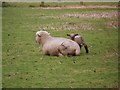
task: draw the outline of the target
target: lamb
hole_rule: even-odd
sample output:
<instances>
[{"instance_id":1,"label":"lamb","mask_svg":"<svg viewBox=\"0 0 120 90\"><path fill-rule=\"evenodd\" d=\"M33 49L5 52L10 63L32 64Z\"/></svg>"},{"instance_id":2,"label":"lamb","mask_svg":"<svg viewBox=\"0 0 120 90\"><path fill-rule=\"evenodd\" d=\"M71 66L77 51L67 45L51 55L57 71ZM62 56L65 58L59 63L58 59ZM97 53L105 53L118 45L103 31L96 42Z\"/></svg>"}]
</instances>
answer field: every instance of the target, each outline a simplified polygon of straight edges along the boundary
<instances>
[{"instance_id":1,"label":"lamb","mask_svg":"<svg viewBox=\"0 0 120 90\"><path fill-rule=\"evenodd\" d=\"M81 36L77 34L67 34L67 36L70 36L71 40L72 40L78 43L80 47L80 49L81 49L83 45L86 51L87 54L89 52L87 44L85 42L84 38Z\"/></svg>"},{"instance_id":2,"label":"lamb","mask_svg":"<svg viewBox=\"0 0 120 90\"><path fill-rule=\"evenodd\" d=\"M46 31L37 31L36 34L36 41L40 44L41 44L43 48L42 47L43 52L45 55L58 56L69 56L69 55L73 56L76 55L74 56L80 55L80 48L78 44L74 41L66 38L57 37L53 37Z\"/></svg>"},{"instance_id":3,"label":"lamb","mask_svg":"<svg viewBox=\"0 0 120 90\"><path fill-rule=\"evenodd\" d=\"M73 48L69 48L71 47L69 46L64 42L63 42L58 49L61 54L65 56L72 56L70 55L75 56L75 51L77 50Z\"/></svg>"}]
</instances>

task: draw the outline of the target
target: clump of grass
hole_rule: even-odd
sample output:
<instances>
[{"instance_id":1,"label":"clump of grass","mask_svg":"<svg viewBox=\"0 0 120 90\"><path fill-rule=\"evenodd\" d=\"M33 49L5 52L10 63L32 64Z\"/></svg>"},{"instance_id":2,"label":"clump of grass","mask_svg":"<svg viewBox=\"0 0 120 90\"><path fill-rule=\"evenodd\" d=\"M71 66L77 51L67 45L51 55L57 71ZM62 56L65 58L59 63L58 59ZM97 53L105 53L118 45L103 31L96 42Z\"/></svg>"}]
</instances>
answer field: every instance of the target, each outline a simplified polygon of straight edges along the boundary
<instances>
[{"instance_id":1,"label":"clump of grass","mask_svg":"<svg viewBox=\"0 0 120 90\"><path fill-rule=\"evenodd\" d=\"M54 4L49 3L41 2L39 6L42 7L59 7L61 6L56 3L52 3Z\"/></svg>"},{"instance_id":2,"label":"clump of grass","mask_svg":"<svg viewBox=\"0 0 120 90\"><path fill-rule=\"evenodd\" d=\"M16 7L16 5L11 3L6 2L2 2L2 7Z\"/></svg>"},{"instance_id":3,"label":"clump of grass","mask_svg":"<svg viewBox=\"0 0 120 90\"><path fill-rule=\"evenodd\" d=\"M33 5L29 5L29 7L36 7Z\"/></svg>"},{"instance_id":4,"label":"clump of grass","mask_svg":"<svg viewBox=\"0 0 120 90\"><path fill-rule=\"evenodd\" d=\"M82 2L81 0L80 5L85 5L83 1Z\"/></svg>"},{"instance_id":5,"label":"clump of grass","mask_svg":"<svg viewBox=\"0 0 120 90\"><path fill-rule=\"evenodd\" d=\"M48 7L50 5L46 5L45 2L41 2L40 7Z\"/></svg>"},{"instance_id":6,"label":"clump of grass","mask_svg":"<svg viewBox=\"0 0 120 90\"><path fill-rule=\"evenodd\" d=\"M6 2L2 2L2 7L9 7L11 5Z\"/></svg>"}]
</instances>

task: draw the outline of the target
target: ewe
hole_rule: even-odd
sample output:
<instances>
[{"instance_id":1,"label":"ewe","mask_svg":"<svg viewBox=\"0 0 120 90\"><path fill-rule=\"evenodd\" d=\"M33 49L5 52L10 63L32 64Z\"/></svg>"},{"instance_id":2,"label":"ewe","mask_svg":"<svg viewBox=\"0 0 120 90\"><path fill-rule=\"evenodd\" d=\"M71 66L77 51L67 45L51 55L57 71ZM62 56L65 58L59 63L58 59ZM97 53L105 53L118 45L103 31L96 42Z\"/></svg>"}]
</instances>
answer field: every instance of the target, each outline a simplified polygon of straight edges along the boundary
<instances>
[{"instance_id":1,"label":"ewe","mask_svg":"<svg viewBox=\"0 0 120 90\"><path fill-rule=\"evenodd\" d=\"M60 56L73 56L80 55L80 48L78 44L74 41L69 39L58 37L53 37L46 31L37 31L36 34L36 41L40 44L42 44L43 48L42 47L43 52L45 55Z\"/></svg>"}]
</instances>

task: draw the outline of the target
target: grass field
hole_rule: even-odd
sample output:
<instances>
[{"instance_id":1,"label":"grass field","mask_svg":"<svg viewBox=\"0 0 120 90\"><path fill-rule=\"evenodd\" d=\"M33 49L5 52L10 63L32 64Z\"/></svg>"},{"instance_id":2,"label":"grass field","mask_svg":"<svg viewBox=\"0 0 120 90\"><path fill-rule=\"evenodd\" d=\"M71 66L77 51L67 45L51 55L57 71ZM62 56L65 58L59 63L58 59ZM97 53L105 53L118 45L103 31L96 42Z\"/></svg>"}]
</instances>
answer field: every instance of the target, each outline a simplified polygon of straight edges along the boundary
<instances>
[{"instance_id":1,"label":"grass field","mask_svg":"<svg viewBox=\"0 0 120 90\"><path fill-rule=\"evenodd\" d=\"M117 15L117 8L101 8L91 9L93 8L85 9L87 8L79 9L48 9L36 7L28 7L30 3L17 3L16 7L3 7L2 12L2 68L3 72L2 73L2 84L3 88L117 88L118 86L118 29L117 24L118 20ZM80 56L68 57L61 57L49 56L43 55L42 51L42 47L35 43L35 34L38 30L43 28L49 32L54 36L70 38L65 35L68 33L77 33L84 37L88 45L90 52L86 55L84 48L82 48ZM33 5L38 5L37 3ZM27 6L23 6L27 4Z\"/></svg>"}]
</instances>

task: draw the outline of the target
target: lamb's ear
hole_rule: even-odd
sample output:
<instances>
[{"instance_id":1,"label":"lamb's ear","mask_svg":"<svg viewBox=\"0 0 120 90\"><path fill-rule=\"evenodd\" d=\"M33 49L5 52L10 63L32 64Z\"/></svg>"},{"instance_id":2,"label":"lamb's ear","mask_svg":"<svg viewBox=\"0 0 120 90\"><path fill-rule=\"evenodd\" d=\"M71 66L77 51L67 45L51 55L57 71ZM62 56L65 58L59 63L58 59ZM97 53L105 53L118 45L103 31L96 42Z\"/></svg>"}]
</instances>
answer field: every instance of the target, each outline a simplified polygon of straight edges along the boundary
<instances>
[{"instance_id":1,"label":"lamb's ear","mask_svg":"<svg viewBox=\"0 0 120 90\"><path fill-rule=\"evenodd\" d=\"M67 34L67 36L70 36L70 34Z\"/></svg>"},{"instance_id":2,"label":"lamb's ear","mask_svg":"<svg viewBox=\"0 0 120 90\"><path fill-rule=\"evenodd\" d=\"M74 34L74 36L77 36L79 34Z\"/></svg>"},{"instance_id":3,"label":"lamb's ear","mask_svg":"<svg viewBox=\"0 0 120 90\"><path fill-rule=\"evenodd\" d=\"M42 37L40 36L42 35L38 34L37 33L38 37Z\"/></svg>"}]
</instances>

